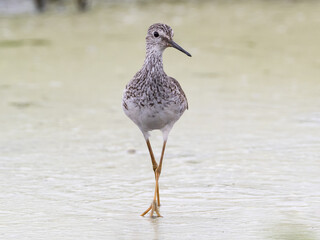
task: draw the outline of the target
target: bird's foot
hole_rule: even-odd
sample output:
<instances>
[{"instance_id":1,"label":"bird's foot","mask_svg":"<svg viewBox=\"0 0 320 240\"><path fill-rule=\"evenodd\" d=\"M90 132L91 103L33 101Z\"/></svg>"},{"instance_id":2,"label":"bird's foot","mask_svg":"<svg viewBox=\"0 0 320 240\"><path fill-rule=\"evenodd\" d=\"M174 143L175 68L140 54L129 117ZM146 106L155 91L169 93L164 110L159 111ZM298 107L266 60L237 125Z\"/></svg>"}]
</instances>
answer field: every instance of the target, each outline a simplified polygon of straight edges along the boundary
<instances>
[{"instance_id":1,"label":"bird's foot","mask_svg":"<svg viewBox=\"0 0 320 240\"><path fill-rule=\"evenodd\" d=\"M151 204L149 208L144 212L140 215L143 216L149 212L151 209L150 216L151 217L153 217L154 211L157 215L157 217L163 217L160 214L159 209L155 200L151 203Z\"/></svg>"}]
</instances>

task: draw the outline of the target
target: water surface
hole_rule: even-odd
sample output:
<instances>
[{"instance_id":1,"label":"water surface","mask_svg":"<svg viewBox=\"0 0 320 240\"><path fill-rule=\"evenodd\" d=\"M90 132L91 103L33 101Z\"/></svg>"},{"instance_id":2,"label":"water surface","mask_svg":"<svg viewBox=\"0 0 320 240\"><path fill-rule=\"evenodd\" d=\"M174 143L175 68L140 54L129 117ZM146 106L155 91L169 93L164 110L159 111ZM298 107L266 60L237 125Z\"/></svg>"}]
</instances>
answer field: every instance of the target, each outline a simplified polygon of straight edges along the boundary
<instances>
[{"instance_id":1,"label":"water surface","mask_svg":"<svg viewBox=\"0 0 320 240\"><path fill-rule=\"evenodd\" d=\"M75 12L50 12L40 16L36 15L2 16L0 23L0 219L0 239L247 239L320 239L320 149L320 57L319 2L246 1L222 3L218 1L211 3L105 5L81 15ZM121 111L121 97L123 88L143 63L146 30L153 22L166 22L174 28L176 41L194 56L190 58L172 48L165 51L164 66L167 74L179 80L189 99L189 109L175 126L169 137L160 184L162 205L160 210L163 218L155 219L139 216L149 205L153 197L154 179L151 163L142 135L134 124ZM162 136L155 131L151 140L157 159L161 153Z\"/></svg>"}]
</instances>

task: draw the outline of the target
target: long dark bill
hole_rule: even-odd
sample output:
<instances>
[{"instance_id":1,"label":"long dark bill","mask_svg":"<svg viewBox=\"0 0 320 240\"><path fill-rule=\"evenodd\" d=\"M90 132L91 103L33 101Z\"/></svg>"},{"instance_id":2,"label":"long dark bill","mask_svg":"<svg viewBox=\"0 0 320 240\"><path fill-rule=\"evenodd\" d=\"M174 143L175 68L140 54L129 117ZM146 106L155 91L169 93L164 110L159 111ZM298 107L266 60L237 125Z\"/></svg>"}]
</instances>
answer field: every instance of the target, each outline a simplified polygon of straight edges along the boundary
<instances>
[{"instance_id":1,"label":"long dark bill","mask_svg":"<svg viewBox=\"0 0 320 240\"><path fill-rule=\"evenodd\" d=\"M173 47L184 53L188 56L191 57L191 54L189 53L185 50L172 40L169 40L168 43Z\"/></svg>"}]
</instances>

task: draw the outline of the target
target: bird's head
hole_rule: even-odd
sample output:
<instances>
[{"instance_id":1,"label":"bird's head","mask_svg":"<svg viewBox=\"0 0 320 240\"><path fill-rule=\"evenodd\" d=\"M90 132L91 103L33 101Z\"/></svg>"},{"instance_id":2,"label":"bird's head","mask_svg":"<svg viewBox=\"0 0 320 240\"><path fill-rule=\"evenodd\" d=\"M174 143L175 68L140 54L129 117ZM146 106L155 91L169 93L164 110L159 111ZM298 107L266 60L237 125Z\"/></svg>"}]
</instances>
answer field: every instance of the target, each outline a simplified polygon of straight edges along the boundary
<instances>
[{"instance_id":1,"label":"bird's head","mask_svg":"<svg viewBox=\"0 0 320 240\"><path fill-rule=\"evenodd\" d=\"M189 53L181 47L176 43L172 39L174 34L172 28L169 26L165 24L159 23L157 23L150 26L147 33L146 40L147 48L149 48L153 50L154 51L158 51L162 53L167 47L173 47L184 53L190 57L191 57L191 54Z\"/></svg>"}]
</instances>

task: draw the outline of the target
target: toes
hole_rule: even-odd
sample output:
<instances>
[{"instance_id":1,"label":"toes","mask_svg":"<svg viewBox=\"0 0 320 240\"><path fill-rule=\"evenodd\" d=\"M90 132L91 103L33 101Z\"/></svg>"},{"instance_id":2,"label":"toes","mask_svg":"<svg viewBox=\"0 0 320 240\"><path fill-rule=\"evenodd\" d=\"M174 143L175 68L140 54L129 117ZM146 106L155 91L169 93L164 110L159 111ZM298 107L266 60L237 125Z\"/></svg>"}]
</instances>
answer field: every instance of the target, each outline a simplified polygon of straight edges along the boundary
<instances>
[{"instance_id":1,"label":"toes","mask_svg":"<svg viewBox=\"0 0 320 240\"><path fill-rule=\"evenodd\" d=\"M141 214L141 216L143 216L149 212L152 208L152 205L150 205L150 206L146 211Z\"/></svg>"},{"instance_id":2,"label":"toes","mask_svg":"<svg viewBox=\"0 0 320 240\"><path fill-rule=\"evenodd\" d=\"M159 209L158 209L156 201L154 200L152 203L151 217L152 215L153 217L154 210L156 212L157 216L158 217L162 217L160 214Z\"/></svg>"},{"instance_id":3,"label":"toes","mask_svg":"<svg viewBox=\"0 0 320 240\"><path fill-rule=\"evenodd\" d=\"M159 209L157 205L157 202L154 200L150 206L146 211L141 214L141 216L145 216L150 210L150 217L153 217L154 213L154 211L157 215L157 217L162 217L159 211Z\"/></svg>"}]
</instances>

